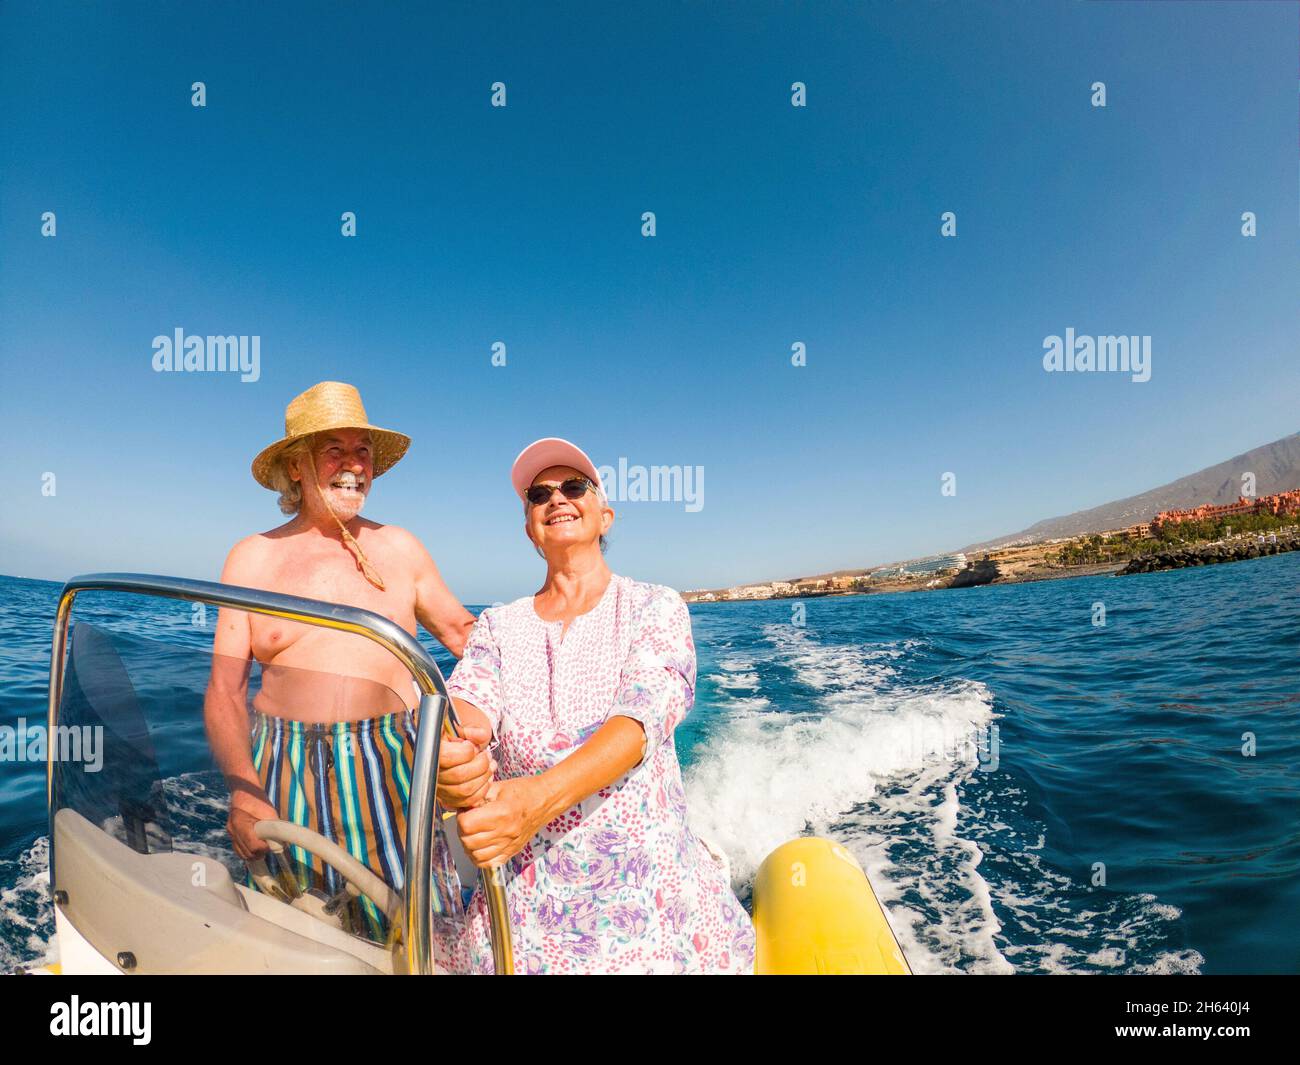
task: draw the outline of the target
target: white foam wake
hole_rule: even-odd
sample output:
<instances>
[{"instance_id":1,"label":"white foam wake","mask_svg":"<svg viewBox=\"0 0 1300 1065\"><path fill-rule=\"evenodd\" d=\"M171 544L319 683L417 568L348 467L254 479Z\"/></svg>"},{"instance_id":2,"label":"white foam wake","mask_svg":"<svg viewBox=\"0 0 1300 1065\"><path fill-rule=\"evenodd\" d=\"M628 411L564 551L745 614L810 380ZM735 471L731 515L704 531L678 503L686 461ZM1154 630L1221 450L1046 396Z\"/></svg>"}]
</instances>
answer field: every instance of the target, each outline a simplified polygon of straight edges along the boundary
<instances>
[{"instance_id":1,"label":"white foam wake","mask_svg":"<svg viewBox=\"0 0 1300 1065\"><path fill-rule=\"evenodd\" d=\"M794 671L793 695L781 700L757 694L757 686L723 683L722 723L696 752L686 776L692 827L728 852L737 889L746 892L762 859L778 844L807 832L834 837L849 847L864 865L914 970L933 971L953 968L959 958L970 967L1002 972L1012 969L993 942L1000 927L993 912L990 889L977 870L983 856L978 846L958 833L959 784L978 769L982 737L994 719L991 694L983 684L962 680L924 688L902 684L894 663L908 648L900 646L826 644L794 626L771 626L763 632L771 651L763 656ZM960 880L961 901L947 906L932 898L917 869L900 870L890 854L894 844L914 842L918 833L925 837L923 851L940 856L944 881ZM733 659L719 665L748 678L760 664ZM951 938L955 949L946 949L941 940Z\"/></svg>"},{"instance_id":2,"label":"white foam wake","mask_svg":"<svg viewBox=\"0 0 1300 1065\"><path fill-rule=\"evenodd\" d=\"M975 751L973 738L978 728L992 719L991 704L981 685L968 685L951 691L894 696L875 694L852 699L824 699L833 705L821 713L796 714L774 708L755 707L756 700L735 700L726 723L698 753L687 775L692 825L727 850L738 878L748 880L769 850L810 827L825 833L831 824L875 797L882 784L938 768L943 779L975 768L963 760L963 751ZM950 809L935 811L945 836L951 836L957 811L954 793Z\"/></svg>"},{"instance_id":3,"label":"white foam wake","mask_svg":"<svg viewBox=\"0 0 1300 1065\"><path fill-rule=\"evenodd\" d=\"M729 854L736 891L747 896L759 863L778 844L808 832L833 838L852 851L866 871L909 963L915 972L1196 972L1204 960L1197 951L1165 945L1180 911L1150 896L1094 891L1043 862L1044 827L1031 816L1024 819L1025 795L1012 779L997 772L999 752L989 748L996 725L992 694L983 683L959 680L920 684L906 682L898 660L919 644L835 644L788 625L764 629L764 644L718 662L722 674L711 674L719 723L695 752L685 777L692 826Z\"/></svg>"},{"instance_id":4,"label":"white foam wake","mask_svg":"<svg viewBox=\"0 0 1300 1065\"><path fill-rule=\"evenodd\" d=\"M10 972L20 967L29 968L57 961L57 952L54 942L52 909L49 898L49 837L42 836L37 839L14 860L0 860L0 882L9 885L0 890L0 920L4 933L0 941L0 972Z\"/></svg>"}]
</instances>

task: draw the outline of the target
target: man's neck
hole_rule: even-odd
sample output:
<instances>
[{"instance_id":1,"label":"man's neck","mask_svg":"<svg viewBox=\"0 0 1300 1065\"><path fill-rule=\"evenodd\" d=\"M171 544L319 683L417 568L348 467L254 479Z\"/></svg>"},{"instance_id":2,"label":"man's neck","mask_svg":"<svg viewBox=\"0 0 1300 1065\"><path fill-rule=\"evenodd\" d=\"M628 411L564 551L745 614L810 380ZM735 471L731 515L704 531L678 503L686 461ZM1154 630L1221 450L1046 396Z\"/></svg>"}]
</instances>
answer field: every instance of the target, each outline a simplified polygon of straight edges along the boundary
<instances>
[{"instance_id":1,"label":"man's neck","mask_svg":"<svg viewBox=\"0 0 1300 1065\"><path fill-rule=\"evenodd\" d=\"M318 535L336 541L342 541L339 523L343 519L337 519L327 510L313 508L309 510L305 508L294 518L293 531L310 535ZM361 530L361 518L359 514L342 523L352 535L356 536Z\"/></svg>"}]
</instances>

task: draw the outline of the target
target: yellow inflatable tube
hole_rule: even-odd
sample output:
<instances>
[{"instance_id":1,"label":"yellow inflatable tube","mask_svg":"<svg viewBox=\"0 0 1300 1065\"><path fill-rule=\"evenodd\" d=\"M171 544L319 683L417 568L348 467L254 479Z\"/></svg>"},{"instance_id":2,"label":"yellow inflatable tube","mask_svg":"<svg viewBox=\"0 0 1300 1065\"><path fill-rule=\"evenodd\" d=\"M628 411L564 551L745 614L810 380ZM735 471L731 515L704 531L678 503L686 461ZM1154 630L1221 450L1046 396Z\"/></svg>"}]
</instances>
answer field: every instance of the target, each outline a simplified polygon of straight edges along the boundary
<instances>
[{"instance_id":1,"label":"yellow inflatable tube","mask_svg":"<svg viewBox=\"0 0 1300 1065\"><path fill-rule=\"evenodd\" d=\"M756 974L911 974L884 914L861 867L845 848L826 839L806 837L789 841L771 852L758 870L753 893L753 922L756 933Z\"/></svg>"}]
</instances>

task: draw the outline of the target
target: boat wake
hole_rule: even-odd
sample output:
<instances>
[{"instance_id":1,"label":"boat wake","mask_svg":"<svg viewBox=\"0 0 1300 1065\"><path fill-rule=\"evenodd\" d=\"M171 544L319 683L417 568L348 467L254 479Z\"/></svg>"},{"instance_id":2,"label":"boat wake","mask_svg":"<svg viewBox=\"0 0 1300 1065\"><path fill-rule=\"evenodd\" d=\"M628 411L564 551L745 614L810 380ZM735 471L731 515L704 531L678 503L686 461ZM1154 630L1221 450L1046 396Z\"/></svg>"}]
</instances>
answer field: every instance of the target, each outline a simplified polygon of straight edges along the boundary
<instances>
[{"instance_id":1,"label":"boat wake","mask_svg":"<svg viewBox=\"0 0 1300 1065\"><path fill-rule=\"evenodd\" d=\"M1204 961L1196 952L1162 949L1180 912L1150 896L1100 892L1071 880L1042 859L1044 825L1027 810L1026 798L1007 772L998 773L1000 742L993 695L984 684L966 680L906 681L900 660L922 647L919 640L875 645L824 643L805 629L770 624L757 649L728 649L705 679L716 723L692 754L685 778L693 829L728 852L736 890L747 903L758 864L777 845L803 833L830 836L848 847L865 869L914 972L1191 972Z\"/></svg>"},{"instance_id":2,"label":"boat wake","mask_svg":"<svg viewBox=\"0 0 1300 1065\"><path fill-rule=\"evenodd\" d=\"M0 884L6 885L0 892L0 925L4 933L0 938L0 972L6 973L55 961L53 911L49 896L49 837L41 836L14 859L0 859Z\"/></svg>"}]
</instances>

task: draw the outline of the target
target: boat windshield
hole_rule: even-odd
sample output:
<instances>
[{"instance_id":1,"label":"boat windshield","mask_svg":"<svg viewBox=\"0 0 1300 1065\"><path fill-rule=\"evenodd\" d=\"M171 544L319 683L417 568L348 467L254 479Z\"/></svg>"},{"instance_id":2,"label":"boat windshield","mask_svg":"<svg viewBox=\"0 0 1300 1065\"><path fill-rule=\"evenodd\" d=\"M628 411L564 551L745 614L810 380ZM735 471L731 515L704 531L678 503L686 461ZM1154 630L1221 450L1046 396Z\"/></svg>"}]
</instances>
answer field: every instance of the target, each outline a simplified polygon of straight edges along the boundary
<instances>
[{"instance_id":1,"label":"boat windshield","mask_svg":"<svg viewBox=\"0 0 1300 1065\"><path fill-rule=\"evenodd\" d=\"M273 634L287 646L270 665L212 655L211 640L157 641L78 622L70 634L57 728L51 735L52 882L62 916L76 931L59 939L65 958L80 940L119 968L152 973L231 972L386 973L407 971L401 935L406 853L406 810L412 784L418 694L403 665L356 633L315 629L305 637L291 630L307 626L275 619ZM433 844L433 922L450 932L463 915L466 895L447 836L439 829ZM281 659L330 663L328 670L280 663Z\"/></svg>"}]
</instances>

